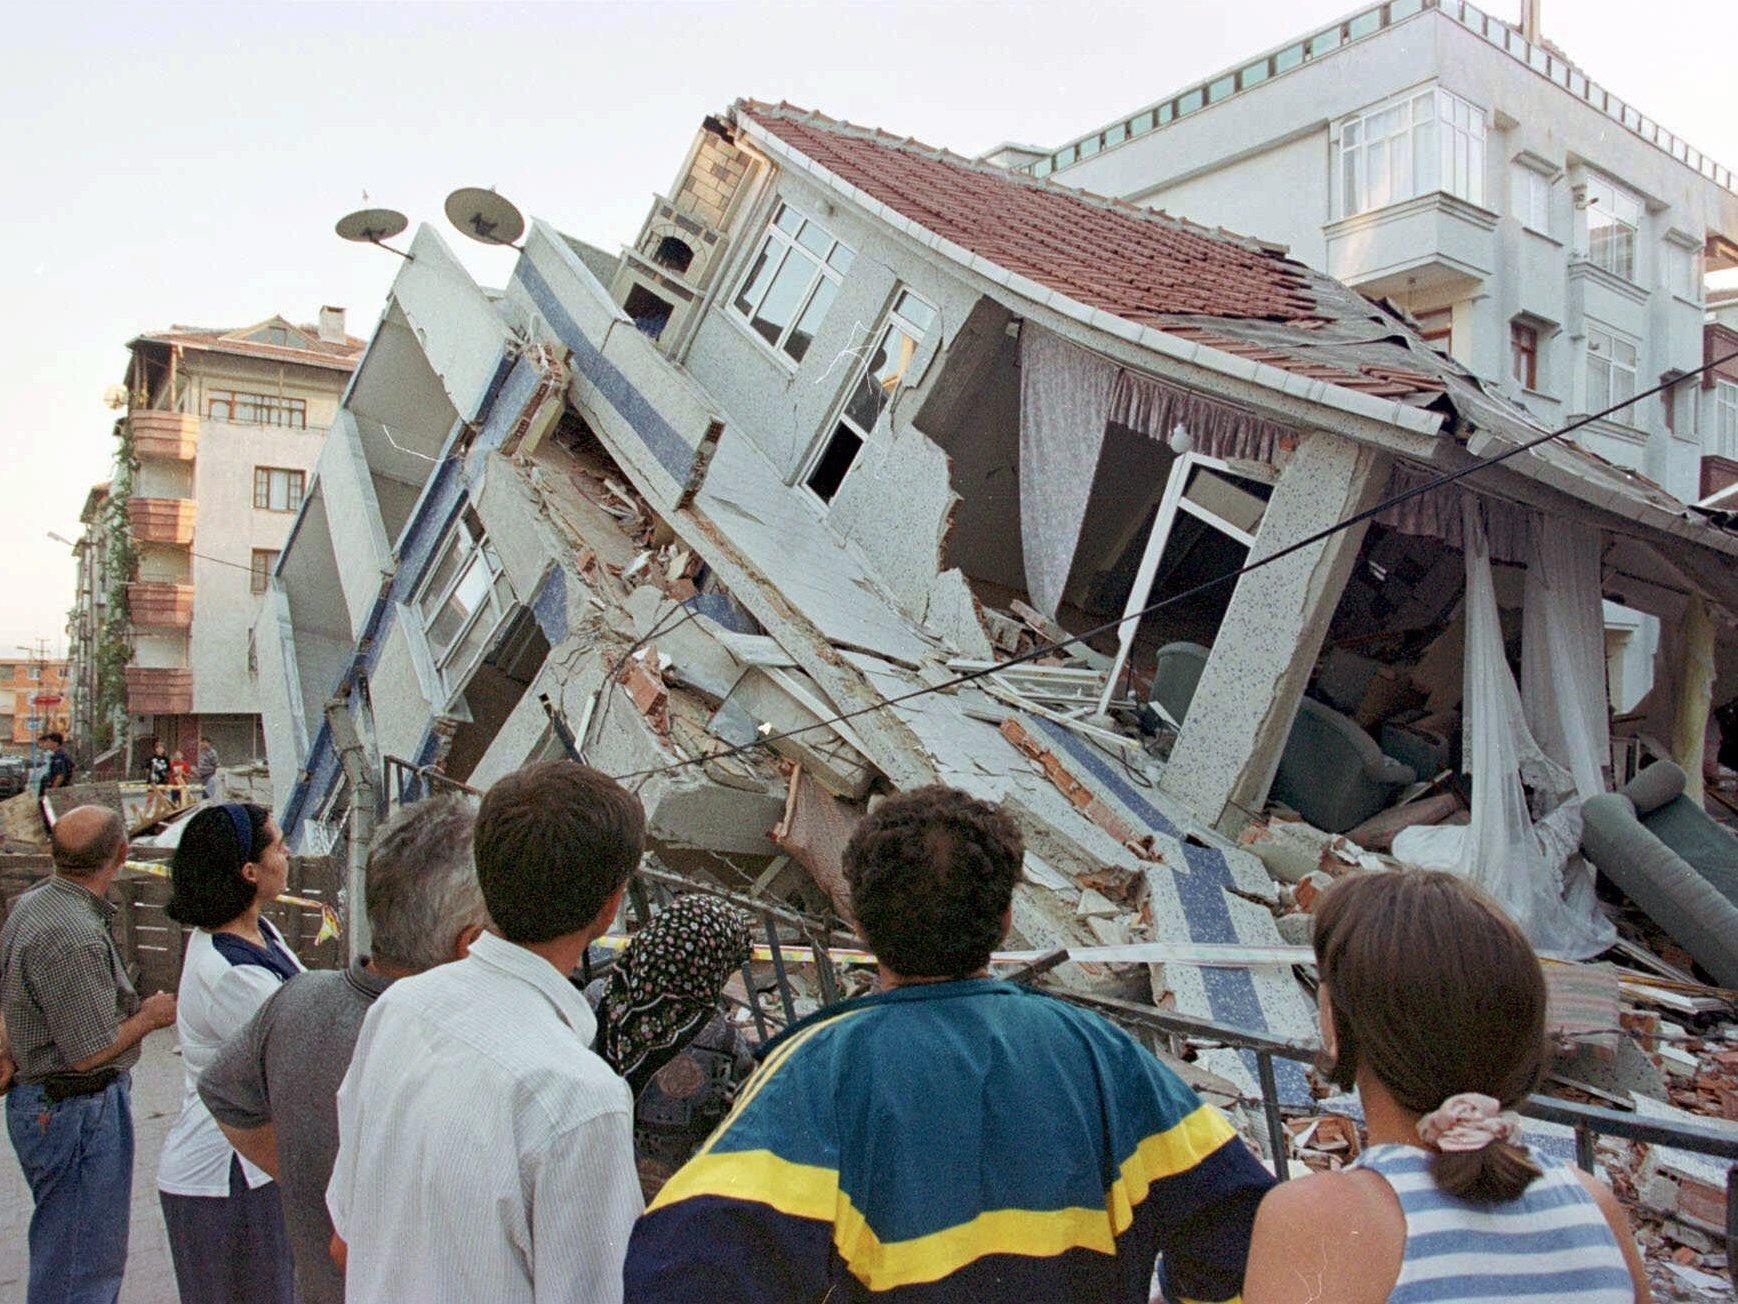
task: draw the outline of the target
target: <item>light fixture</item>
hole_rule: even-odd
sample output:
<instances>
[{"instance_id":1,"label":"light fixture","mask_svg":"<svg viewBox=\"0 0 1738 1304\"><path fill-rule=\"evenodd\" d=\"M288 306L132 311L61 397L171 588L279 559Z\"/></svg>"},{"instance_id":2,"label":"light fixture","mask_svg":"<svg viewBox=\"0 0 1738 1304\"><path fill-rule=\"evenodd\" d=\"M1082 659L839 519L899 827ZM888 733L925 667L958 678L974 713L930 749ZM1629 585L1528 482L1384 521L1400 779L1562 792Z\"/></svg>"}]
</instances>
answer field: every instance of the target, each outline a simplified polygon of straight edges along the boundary
<instances>
[{"instance_id":1,"label":"light fixture","mask_svg":"<svg viewBox=\"0 0 1738 1304\"><path fill-rule=\"evenodd\" d=\"M1194 442L1193 437L1182 421L1178 421L1171 430L1167 442L1172 451L1179 456L1187 453L1193 448Z\"/></svg>"}]
</instances>

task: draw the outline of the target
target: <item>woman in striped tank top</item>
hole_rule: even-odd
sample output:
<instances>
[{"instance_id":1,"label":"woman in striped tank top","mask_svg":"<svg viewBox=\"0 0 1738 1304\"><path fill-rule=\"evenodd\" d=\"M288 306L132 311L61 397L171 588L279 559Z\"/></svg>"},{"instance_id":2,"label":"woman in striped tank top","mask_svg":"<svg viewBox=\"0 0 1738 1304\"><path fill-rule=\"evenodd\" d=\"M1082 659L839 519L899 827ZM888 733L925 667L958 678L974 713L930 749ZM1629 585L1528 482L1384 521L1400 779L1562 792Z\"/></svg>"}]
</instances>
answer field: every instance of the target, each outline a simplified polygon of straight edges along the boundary
<instances>
[{"instance_id":1,"label":"woman in striped tank top","mask_svg":"<svg viewBox=\"0 0 1738 1304\"><path fill-rule=\"evenodd\" d=\"M1519 1120L1508 1111L1537 1086L1546 1068L1545 987L1538 961L1520 930L1482 893L1449 873L1402 871L1355 875L1334 885L1317 905L1313 942L1319 970L1324 1071L1342 1087L1356 1087L1366 1114L1369 1145L1354 1169L1287 1181L1268 1194L1257 1217L1243 1297L1244 1304L1533 1301L1537 1304L1627 1304L1650 1299L1643 1268L1623 1211L1607 1187L1586 1173L1521 1146Z\"/></svg>"}]
</instances>

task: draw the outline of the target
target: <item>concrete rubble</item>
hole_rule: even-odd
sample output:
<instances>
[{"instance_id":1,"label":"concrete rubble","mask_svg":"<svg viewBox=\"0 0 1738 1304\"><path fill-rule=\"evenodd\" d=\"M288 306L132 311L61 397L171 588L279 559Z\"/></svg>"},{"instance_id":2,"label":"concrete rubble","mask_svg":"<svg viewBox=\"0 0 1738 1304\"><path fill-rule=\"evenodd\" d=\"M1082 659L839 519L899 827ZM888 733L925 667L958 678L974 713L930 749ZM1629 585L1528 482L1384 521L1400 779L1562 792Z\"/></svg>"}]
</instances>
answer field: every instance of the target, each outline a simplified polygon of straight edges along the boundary
<instances>
[{"instance_id":1,"label":"concrete rubble","mask_svg":"<svg viewBox=\"0 0 1738 1304\"><path fill-rule=\"evenodd\" d=\"M768 945L736 989L745 1017L771 1028L868 980L855 954L840 855L854 825L883 793L941 781L1004 804L1027 839L1006 970L1102 1008L1174 1013L1304 1047L1315 1042L1314 995L1301 979L1313 903L1338 876L1393 865L1396 833L1468 819L1459 761L1461 500L1475 497L1494 521L1528 515L1609 531L1639 605L1691 585L1719 609L1720 664L1735 666L1738 534L1571 446L1523 456L1405 516L1392 510L1312 545L1310 536L1416 478L1464 466L1473 442L1534 437L1528 418L1421 341L1405 320L1262 246L789 108L744 102L709 119L636 240L614 257L534 220L504 288L478 287L432 230L419 230L346 399L255 629L261 667L275 809L296 848L324 853L352 835L364 779L390 804L453 784L478 791L527 760L572 753L636 788L648 811L648 892L700 885L734 894L764 916ZM1560 1028L1607 1070L1597 1098L1624 1097L1637 1074L1705 1117L1738 1100L1724 1031L1728 995L1626 961L1576 997L1606 1012ZM1022 420L1022 376L1048 355L1100 378L1103 404L1080 415L1090 457L1067 491L1083 506L1058 527L1019 468L1047 456ZM1313 710L1370 759L1382 797L1324 833L1286 807L1288 733ZM1273 1084L1295 1159L1331 1168L1356 1155L1360 1138L1299 1060L1276 1059ZM1133 1019L1130 1024L1265 1141L1254 1055ZM1665 1158L1634 1180L1679 1222L1708 1212L1699 1178ZM1204 580L1288 548L1285 558L1202 595ZM1713 1250L1677 1268L1723 1273ZM1169 598L1161 615L1114 623Z\"/></svg>"}]
</instances>

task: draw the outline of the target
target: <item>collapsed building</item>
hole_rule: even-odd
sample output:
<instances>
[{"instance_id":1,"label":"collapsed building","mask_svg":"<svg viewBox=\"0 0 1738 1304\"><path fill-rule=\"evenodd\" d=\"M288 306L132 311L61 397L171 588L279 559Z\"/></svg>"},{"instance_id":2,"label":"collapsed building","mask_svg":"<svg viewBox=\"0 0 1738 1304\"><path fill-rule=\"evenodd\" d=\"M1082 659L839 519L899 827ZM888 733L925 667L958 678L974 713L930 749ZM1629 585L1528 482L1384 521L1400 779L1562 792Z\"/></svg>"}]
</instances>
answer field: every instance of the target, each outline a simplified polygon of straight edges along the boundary
<instances>
[{"instance_id":1,"label":"collapsed building","mask_svg":"<svg viewBox=\"0 0 1738 1304\"><path fill-rule=\"evenodd\" d=\"M1309 1038L1314 1005L1283 962L1278 916L1294 895L1257 855L1270 802L1331 835L1431 802L1444 863L1501 862L1511 882L1494 884L1545 949L1590 955L1611 941L1577 848L1579 802L1630 777L1605 695L1602 599L1659 615L1667 632L1656 689L1627 729L1656 738L1698 784L1708 710L1737 687L1738 535L1729 516L1694 509L1568 442L1545 443L1425 492L1435 478L1540 438L1542 429L1424 341L1405 318L1259 243L785 106L743 101L703 124L671 187L618 258L534 220L503 288L478 286L432 229L419 229L343 401L254 631L276 809L294 848L316 855L346 841L385 798L441 781L481 789L526 761L573 752L638 789L654 857L673 872L849 923L839 852L875 793L941 780L1003 803L1023 827L1029 855L1011 945L1073 956L1051 980L1287 1039ZM1251 1061L1221 1049L1200 1061L1247 1097L1259 1094ZM1289 1104L1310 1098L1301 1065L1279 1064L1276 1091Z\"/></svg>"}]
</instances>

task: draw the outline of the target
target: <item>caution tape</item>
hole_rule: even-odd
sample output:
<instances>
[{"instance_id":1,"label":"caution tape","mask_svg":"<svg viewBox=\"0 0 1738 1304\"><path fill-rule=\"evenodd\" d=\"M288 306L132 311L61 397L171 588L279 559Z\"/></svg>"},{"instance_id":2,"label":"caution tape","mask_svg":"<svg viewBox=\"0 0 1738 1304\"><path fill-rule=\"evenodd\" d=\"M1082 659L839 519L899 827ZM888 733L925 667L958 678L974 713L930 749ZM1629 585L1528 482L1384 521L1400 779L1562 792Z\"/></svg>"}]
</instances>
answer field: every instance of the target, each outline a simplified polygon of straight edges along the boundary
<instances>
[{"instance_id":1,"label":"caution tape","mask_svg":"<svg viewBox=\"0 0 1738 1304\"><path fill-rule=\"evenodd\" d=\"M276 903L301 907L320 911L321 923L316 935L314 944L319 945L328 940L342 936L342 924L337 912L326 902L285 893L274 898ZM169 868L162 863L127 860L123 868L157 877L166 878L170 876Z\"/></svg>"}]
</instances>

